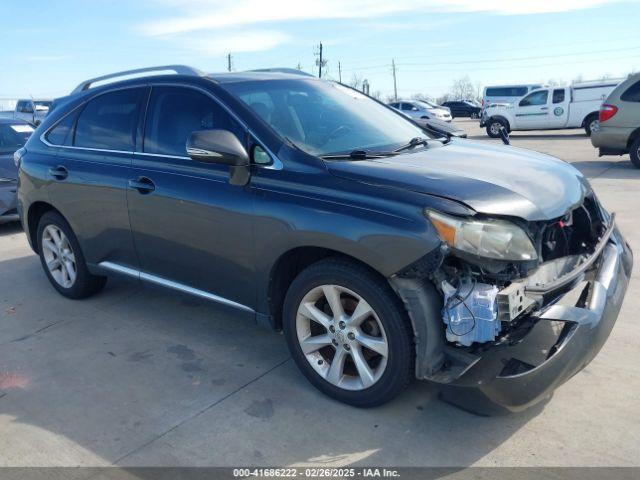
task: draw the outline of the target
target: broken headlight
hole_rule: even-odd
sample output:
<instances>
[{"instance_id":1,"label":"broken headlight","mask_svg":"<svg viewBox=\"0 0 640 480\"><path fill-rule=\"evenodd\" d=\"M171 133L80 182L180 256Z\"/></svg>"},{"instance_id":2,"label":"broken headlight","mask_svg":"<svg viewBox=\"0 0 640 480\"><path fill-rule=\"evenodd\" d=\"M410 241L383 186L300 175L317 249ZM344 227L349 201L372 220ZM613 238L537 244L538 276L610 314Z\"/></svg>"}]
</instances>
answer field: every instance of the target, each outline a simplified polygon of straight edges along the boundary
<instances>
[{"instance_id":1,"label":"broken headlight","mask_svg":"<svg viewBox=\"0 0 640 480\"><path fill-rule=\"evenodd\" d=\"M463 218L451 216L425 209L425 214L431 221L443 241L453 249L476 255L480 257L509 261L525 261L537 259L537 253L528 235L518 226L510 222L502 220L479 220L471 218Z\"/></svg>"}]
</instances>

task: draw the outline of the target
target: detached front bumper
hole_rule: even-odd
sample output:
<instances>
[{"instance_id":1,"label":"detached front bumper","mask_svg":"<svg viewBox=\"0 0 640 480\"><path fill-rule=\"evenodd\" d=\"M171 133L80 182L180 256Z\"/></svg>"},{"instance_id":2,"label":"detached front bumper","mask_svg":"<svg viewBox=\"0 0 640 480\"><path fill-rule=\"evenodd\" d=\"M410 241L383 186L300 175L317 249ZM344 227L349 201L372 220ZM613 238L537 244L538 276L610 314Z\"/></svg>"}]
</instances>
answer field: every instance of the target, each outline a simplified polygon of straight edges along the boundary
<instances>
[{"instance_id":1,"label":"detached front bumper","mask_svg":"<svg viewBox=\"0 0 640 480\"><path fill-rule=\"evenodd\" d=\"M0 182L0 222L18 220L18 217L16 207L16 202L17 182Z\"/></svg>"},{"instance_id":2,"label":"detached front bumper","mask_svg":"<svg viewBox=\"0 0 640 480\"><path fill-rule=\"evenodd\" d=\"M555 389L585 367L597 354L609 336L620 310L630 277L633 262L631 250L616 228L604 247L590 278L582 281L525 321L522 330L504 343L485 347L467 357L469 363L463 373L451 382L443 385L442 395L444 400L471 411L482 414L521 411L550 396Z\"/></svg>"}]
</instances>

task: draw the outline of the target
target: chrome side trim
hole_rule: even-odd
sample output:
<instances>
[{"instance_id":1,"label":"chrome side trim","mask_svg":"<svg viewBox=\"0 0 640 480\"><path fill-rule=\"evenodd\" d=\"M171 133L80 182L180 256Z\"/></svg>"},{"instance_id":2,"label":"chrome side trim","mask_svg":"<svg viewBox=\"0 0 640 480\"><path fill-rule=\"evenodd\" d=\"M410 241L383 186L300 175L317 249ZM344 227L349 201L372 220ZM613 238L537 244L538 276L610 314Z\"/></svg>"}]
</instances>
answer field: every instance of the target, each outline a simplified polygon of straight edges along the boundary
<instances>
[{"instance_id":1,"label":"chrome side trim","mask_svg":"<svg viewBox=\"0 0 640 480\"><path fill-rule=\"evenodd\" d=\"M144 281L169 288L225 305L252 313L256 313L253 309L249 307L217 295L166 279L111 262L105 261L97 265L102 268L129 276Z\"/></svg>"}]
</instances>

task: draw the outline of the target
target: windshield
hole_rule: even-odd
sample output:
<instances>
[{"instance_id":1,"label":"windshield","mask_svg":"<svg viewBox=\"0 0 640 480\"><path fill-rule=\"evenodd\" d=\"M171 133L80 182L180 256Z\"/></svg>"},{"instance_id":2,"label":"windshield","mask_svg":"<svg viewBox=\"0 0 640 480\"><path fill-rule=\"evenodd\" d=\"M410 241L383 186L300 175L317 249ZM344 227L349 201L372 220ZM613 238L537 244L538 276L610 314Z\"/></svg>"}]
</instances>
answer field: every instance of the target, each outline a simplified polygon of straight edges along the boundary
<instances>
[{"instance_id":1,"label":"windshield","mask_svg":"<svg viewBox=\"0 0 640 480\"><path fill-rule=\"evenodd\" d=\"M24 146L29 137L34 130L31 126L22 124L0 124L0 153L6 154L7 153L12 153Z\"/></svg>"},{"instance_id":2,"label":"windshield","mask_svg":"<svg viewBox=\"0 0 640 480\"><path fill-rule=\"evenodd\" d=\"M258 81L232 83L222 85L244 102L282 137L287 139L306 152L319 156L362 150L374 152L388 150L405 144L413 138L426 136L425 132L398 114L354 90L336 83L313 80L264 80Z\"/></svg>"},{"instance_id":3,"label":"windshield","mask_svg":"<svg viewBox=\"0 0 640 480\"><path fill-rule=\"evenodd\" d=\"M47 110L51 107L52 101L36 101L32 102L34 103L36 110Z\"/></svg>"},{"instance_id":4,"label":"windshield","mask_svg":"<svg viewBox=\"0 0 640 480\"><path fill-rule=\"evenodd\" d=\"M428 108L440 108L439 105L437 105L431 102L425 100L421 100L417 102L427 107Z\"/></svg>"}]
</instances>

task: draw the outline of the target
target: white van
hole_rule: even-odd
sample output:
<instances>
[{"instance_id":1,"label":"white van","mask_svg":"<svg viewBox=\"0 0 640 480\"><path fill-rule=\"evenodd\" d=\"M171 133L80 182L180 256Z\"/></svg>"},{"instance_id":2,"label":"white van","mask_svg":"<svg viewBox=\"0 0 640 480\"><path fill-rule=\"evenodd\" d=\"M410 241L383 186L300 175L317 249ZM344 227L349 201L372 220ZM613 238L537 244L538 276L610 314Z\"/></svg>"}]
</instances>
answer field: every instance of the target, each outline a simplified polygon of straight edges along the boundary
<instances>
[{"instance_id":1,"label":"white van","mask_svg":"<svg viewBox=\"0 0 640 480\"><path fill-rule=\"evenodd\" d=\"M492 104L507 104L514 103L532 91L544 87L540 84L523 84L521 85L512 85L492 86L488 86L484 88L482 103L483 112L486 107Z\"/></svg>"}]
</instances>

